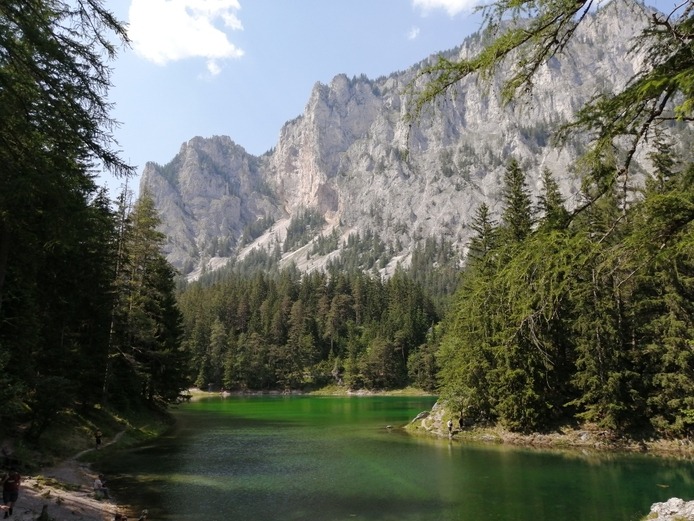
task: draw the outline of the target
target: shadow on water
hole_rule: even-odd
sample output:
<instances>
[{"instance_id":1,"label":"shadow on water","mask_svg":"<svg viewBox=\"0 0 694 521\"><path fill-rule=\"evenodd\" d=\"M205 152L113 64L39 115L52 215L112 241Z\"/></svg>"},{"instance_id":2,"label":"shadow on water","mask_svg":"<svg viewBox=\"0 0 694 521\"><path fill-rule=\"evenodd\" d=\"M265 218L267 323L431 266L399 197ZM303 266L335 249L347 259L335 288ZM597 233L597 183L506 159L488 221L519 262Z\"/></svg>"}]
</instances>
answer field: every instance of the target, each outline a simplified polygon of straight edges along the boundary
<instances>
[{"instance_id":1,"label":"shadow on water","mask_svg":"<svg viewBox=\"0 0 694 521\"><path fill-rule=\"evenodd\" d=\"M370 519L374 520L433 519L447 519L441 512L447 510L443 500L434 498L391 498L378 495L370 497L364 493L352 494L342 494L335 490L329 494L313 493L309 490L285 492L268 492L241 486L226 491L230 501L221 505L216 501L204 501L204 497L209 497L209 487L204 485L181 485L180 494L188 500L184 500L171 511L170 498L163 498L157 483L141 484L137 497L148 501L150 518L176 521L186 519L203 519L211 521L232 519L265 520L287 519L292 520L323 519ZM411 519L412 513L431 512L429 517L418 515ZM162 507L162 498L167 500L167 507Z\"/></svg>"}]
</instances>

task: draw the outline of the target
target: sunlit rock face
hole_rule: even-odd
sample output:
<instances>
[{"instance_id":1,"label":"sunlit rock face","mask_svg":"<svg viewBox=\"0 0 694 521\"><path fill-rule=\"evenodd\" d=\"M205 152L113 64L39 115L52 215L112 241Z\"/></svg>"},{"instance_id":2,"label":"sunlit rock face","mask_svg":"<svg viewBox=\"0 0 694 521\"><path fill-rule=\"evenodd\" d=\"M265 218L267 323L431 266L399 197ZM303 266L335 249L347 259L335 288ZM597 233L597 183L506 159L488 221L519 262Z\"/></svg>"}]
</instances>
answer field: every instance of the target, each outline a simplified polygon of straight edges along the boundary
<instances>
[{"instance_id":1,"label":"sunlit rock face","mask_svg":"<svg viewBox=\"0 0 694 521\"><path fill-rule=\"evenodd\" d=\"M579 204L579 180L569 167L586 143L585 136L575 136L562 146L555 146L550 137L597 93L616 91L638 72L644 56L627 52L651 15L633 1L615 1L583 23L563 55L551 58L539 69L532 94L507 104L501 103L500 90L508 71L501 70L485 85L470 77L430 105L413 121L407 118L412 98L410 84L421 87L427 78L417 76L420 69L438 59L433 56L407 70L376 79L338 75L327 85L315 84L302 114L282 127L277 145L261 157L252 156L228 137L194 138L184 144L169 165L146 164L140 186L151 194L162 219L161 230L167 235L166 256L176 268L191 276L223 264L227 258L241 259L256 247L281 253L283 262L294 262L302 270L321 269L326 259L339 254L339 250L315 254L302 245L300 250L282 250L288 222L308 209L322 216L323 224L310 230L314 237L336 232L342 245L352 233L374 232L388 247L390 257L380 273L387 276L397 264L406 265L413 246L427 237L445 238L457 245L462 259L471 234L470 224L479 205L484 201L498 219L504 169L511 157L517 159L527 174L528 189L536 200L542 189L541 174L546 167L554 174L569 207ZM479 48L482 36L475 34L456 49L442 53L449 57L468 56ZM645 150L639 151L634 169L648 168Z\"/></svg>"},{"instance_id":2,"label":"sunlit rock face","mask_svg":"<svg viewBox=\"0 0 694 521\"><path fill-rule=\"evenodd\" d=\"M654 503L651 507L649 515L643 519L654 521L681 521L694 520L694 501L685 501L679 498L671 498L665 502L659 503Z\"/></svg>"}]
</instances>

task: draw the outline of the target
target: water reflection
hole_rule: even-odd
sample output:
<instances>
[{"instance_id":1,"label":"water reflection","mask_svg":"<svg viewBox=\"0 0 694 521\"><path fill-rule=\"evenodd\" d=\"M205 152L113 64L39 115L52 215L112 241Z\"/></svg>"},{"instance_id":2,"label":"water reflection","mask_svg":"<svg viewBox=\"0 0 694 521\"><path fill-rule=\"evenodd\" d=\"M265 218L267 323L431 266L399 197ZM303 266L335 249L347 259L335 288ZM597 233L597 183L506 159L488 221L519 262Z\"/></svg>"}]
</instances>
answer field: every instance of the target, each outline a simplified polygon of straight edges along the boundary
<instances>
[{"instance_id":1,"label":"water reflection","mask_svg":"<svg viewBox=\"0 0 694 521\"><path fill-rule=\"evenodd\" d=\"M403 425L434 401L430 398L374 397L340 398L288 397L258 397L241 399L231 398L192 403L177 412L178 426L175 432L150 446L130 451L109 464L110 481L119 497L151 510L153 520L203 519L207 521L296 519L337 520L345 519L396 520L496 520L541 521L636 520L647 514L651 503L677 495L688 500L694 475L691 462L664 461L645 456L528 450L408 436L400 430L386 430L385 425Z\"/></svg>"}]
</instances>

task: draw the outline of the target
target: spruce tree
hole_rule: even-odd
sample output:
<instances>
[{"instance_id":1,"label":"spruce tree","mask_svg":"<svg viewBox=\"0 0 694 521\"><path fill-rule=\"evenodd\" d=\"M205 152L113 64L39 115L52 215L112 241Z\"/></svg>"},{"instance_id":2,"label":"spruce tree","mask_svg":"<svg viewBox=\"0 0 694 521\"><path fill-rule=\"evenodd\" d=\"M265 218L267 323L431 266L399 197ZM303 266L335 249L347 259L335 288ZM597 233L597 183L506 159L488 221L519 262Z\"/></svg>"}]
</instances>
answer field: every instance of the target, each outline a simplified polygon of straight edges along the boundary
<instances>
[{"instance_id":1,"label":"spruce tree","mask_svg":"<svg viewBox=\"0 0 694 521\"><path fill-rule=\"evenodd\" d=\"M551 171L547 168L543 168L542 173L542 178L543 190L540 196L538 209L541 217L541 222L542 226L554 229L561 229L568 223L569 217L569 213L565 206L565 202L558 185Z\"/></svg>"},{"instance_id":2,"label":"spruce tree","mask_svg":"<svg viewBox=\"0 0 694 521\"><path fill-rule=\"evenodd\" d=\"M175 401L186 386L185 374L188 356L180 349L182 318L175 299L174 271L162 255L161 248L165 237L157 229L160 222L150 195L145 191L140 196L128 217L128 224L124 230L123 244L124 258L117 274L118 303L114 312L114 327L111 371L105 386L107 399L116 399L128 406L136 402L128 396L136 396L151 402L158 400L169 402Z\"/></svg>"},{"instance_id":3,"label":"spruce tree","mask_svg":"<svg viewBox=\"0 0 694 521\"><path fill-rule=\"evenodd\" d=\"M470 228L475 232L469 243L467 256L468 262L484 262L488 255L496 246L498 230L491 218L489 207L483 201L477 209Z\"/></svg>"},{"instance_id":4,"label":"spruce tree","mask_svg":"<svg viewBox=\"0 0 694 521\"><path fill-rule=\"evenodd\" d=\"M504 207L502 214L501 233L503 240L508 243L520 243L531 233L533 223L532 206L526 179L526 174L521 168L516 159L511 159L505 170L502 200Z\"/></svg>"}]
</instances>

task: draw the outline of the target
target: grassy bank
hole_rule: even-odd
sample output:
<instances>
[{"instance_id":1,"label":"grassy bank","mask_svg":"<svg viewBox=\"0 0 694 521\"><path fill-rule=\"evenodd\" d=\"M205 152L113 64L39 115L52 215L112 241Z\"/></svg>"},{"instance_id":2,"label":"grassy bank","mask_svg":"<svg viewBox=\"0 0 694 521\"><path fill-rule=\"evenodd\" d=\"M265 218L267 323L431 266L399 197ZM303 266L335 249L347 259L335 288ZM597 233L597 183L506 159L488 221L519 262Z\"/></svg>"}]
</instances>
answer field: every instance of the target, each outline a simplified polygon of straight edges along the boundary
<instances>
[{"instance_id":1,"label":"grassy bank","mask_svg":"<svg viewBox=\"0 0 694 521\"><path fill-rule=\"evenodd\" d=\"M35 442L23 439L21 429L3 434L2 446L7 448L11 454L12 462L18 466L26 473L33 473L43 468L51 467L66 459L73 458L79 454L95 447L94 431L99 430L103 433L104 450L86 452L79 460L90 463L98 462L104 455L106 450L115 450L116 446L106 447L120 433L117 448L129 447L156 437L171 427L173 419L167 412L150 409L143 409L121 414L103 407L95 407L83 411L73 410L60 412L52 423Z\"/></svg>"}]
</instances>

